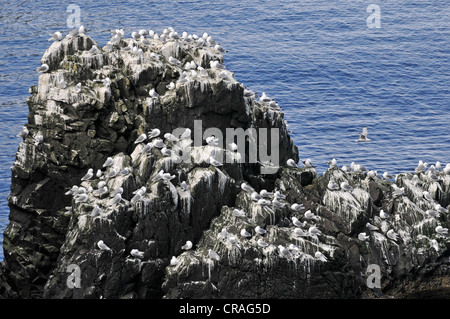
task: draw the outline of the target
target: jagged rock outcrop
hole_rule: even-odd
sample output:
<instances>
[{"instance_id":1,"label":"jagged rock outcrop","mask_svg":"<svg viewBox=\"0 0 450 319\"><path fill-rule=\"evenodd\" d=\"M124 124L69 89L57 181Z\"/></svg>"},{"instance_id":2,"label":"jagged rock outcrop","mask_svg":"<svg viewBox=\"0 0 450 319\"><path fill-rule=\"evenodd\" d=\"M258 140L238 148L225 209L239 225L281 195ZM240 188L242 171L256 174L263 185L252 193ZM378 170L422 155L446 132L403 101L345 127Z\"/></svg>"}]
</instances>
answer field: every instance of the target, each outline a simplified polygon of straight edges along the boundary
<instances>
[{"instance_id":1,"label":"jagged rock outcrop","mask_svg":"<svg viewBox=\"0 0 450 319\"><path fill-rule=\"evenodd\" d=\"M298 151L288 133L281 108L264 94L260 99L238 82L222 64L222 55L212 40L181 39L167 33L167 40L155 39L141 40L123 39L120 32L113 36L114 42L102 48L86 34L72 34L51 45L41 60L50 68L39 76L39 85L32 88L29 100L28 133L20 144L12 171L10 223L4 235L5 260L0 269L0 295L5 298L317 298L402 297L432 292L439 295L449 294L449 237L436 231L436 226L449 227L448 215L450 175L443 171L398 174L395 183L371 174L331 167L323 176L318 176L313 168L296 168L285 165L288 159L298 160ZM366 283L366 268L372 264L381 267L381 289L370 289ZM237 138L237 152L228 147L229 128L247 130L243 144ZM264 169L270 167L263 151L275 145L279 162L268 175ZM80 287L68 286L71 264L79 268ZM278 129L277 141L267 137L261 129ZM218 145L207 144L205 138L214 134ZM181 248L189 239L194 245L186 252ZM340 184L346 181L354 189L346 192ZM149 132L156 128L160 130L159 136L151 137ZM254 231L257 225L268 233L259 235ZM358 237L363 231L368 237L365 241ZM437 214L436 204L442 205L442 212ZM338 185L330 190L330 179ZM367 222L378 229L369 231ZM93 176L84 179L90 168ZM380 217L381 209L390 216ZM424 199L424 190L432 197ZM250 234L242 237L243 228ZM265 188L269 193L258 195Z\"/></svg>"}]
</instances>

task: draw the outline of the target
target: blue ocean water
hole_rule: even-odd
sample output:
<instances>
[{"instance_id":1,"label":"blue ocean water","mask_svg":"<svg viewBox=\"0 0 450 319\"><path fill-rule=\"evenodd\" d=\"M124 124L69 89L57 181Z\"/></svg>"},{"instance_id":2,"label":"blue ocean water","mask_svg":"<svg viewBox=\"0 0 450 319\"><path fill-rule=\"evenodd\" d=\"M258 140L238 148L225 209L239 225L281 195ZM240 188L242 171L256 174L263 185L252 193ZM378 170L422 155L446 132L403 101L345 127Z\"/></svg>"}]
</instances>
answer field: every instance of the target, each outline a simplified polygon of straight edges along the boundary
<instances>
[{"instance_id":1,"label":"blue ocean water","mask_svg":"<svg viewBox=\"0 0 450 319\"><path fill-rule=\"evenodd\" d=\"M368 0L346 0L340 1L312 0L294 1L218 0L211 2L193 0L189 1L107 1L1 0L0 9L0 239L8 221L9 209L7 203L10 187L10 169L20 141L15 136L26 122L28 109L25 103L30 85L36 85L38 76L34 71L49 44L47 35L56 31L67 33L68 4L77 4L81 10L81 23L89 30L89 34L102 46L109 40L109 29L124 28L128 37L132 31L144 28L159 31L171 26L180 33L184 31L201 35L206 31L228 51L224 57L227 68L233 71L237 79L260 94L264 91L282 106L302 159L311 158L319 173L326 169L325 161L336 158L340 166L354 161L363 164L370 169L395 173L412 170L420 159L433 164L438 160L444 163L450 162L450 21L448 17L450 5L449 0ZM366 21L369 14L365 11L370 4L379 4L381 28L369 28ZM355 143L363 126L368 127L370 143ZM0 249L0 261L4 253Z\"/></svg>"}]
</instances>

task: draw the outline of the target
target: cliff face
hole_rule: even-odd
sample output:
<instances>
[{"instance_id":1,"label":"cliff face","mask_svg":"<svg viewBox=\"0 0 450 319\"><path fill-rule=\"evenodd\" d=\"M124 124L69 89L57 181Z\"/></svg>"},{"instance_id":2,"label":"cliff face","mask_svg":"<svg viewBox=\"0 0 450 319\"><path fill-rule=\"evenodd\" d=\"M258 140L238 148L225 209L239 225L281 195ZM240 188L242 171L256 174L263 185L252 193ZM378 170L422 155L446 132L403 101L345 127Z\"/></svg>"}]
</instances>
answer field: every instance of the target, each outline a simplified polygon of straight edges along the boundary
<instances>
[{"instance_id":1,"label":"cliff face","mask_svg":"<svg viewBox=\"0 0 450 319\"><path fill-rule=\"evenodd\" d=\"M399 175L395 183L373 176L332 167L321 177L311 168L293 168L286 165L288 158L298 162L298 152L289 135L281 110L268 98L257 99L222 66L222 54L211 41L186 40L168 36L166 41L149 39L147 43L115 35L116 44L102 48L86 34L78 34L53 43L41 59L50 69L40 74L38 87L32 87L29 100L28 133L20 144L12 171L10 223L4 234L5 261L0 269L1 297L42 298L288 298L405 296L430 291L444 295L450 290L448 237L435 231L437 226L449 227L448 212L432 217L429 212L439 203L444 208L450 204L450 175L438 170L432 179L425 173ZM279 167L266 174L267 160L261 155L262 145L255 151L253 141L267 141L261 129L277 129ZM247 130L246 143L238 145L238 152L229 149L227 132L230 128ZM371 264L379 265L381 273L381 289L368 289L366 269ZM80 284L78 288L68 285L71 264L79 268ZM330 180L349 183L354 191L332 190L327 186ZM279 191L285 198L263 195L270 202L258 201L253 191ZM205 138L211 135L218 137L218 146L207 145ZM191 132L175 139L165 133L183 133L188 128ZM151 138L149 132L156 128L160 129L160 136ZM194 245L186 252L182 247L189 239ZM81 181L90 168L94 174L90 179ZM256 235L256 225L266 230L266 234ZM364 241L357 237L362 231L370 237ZM398 187L403 187L404 195L393 195ZM422 191L428 191L433 199L425 199ZM250 237L241 236L242 228L250 233ZM304 209L295 209L294 203L304 204ZM380 209L390 215L380 219ZM224 165L213 165L212 156ZM368 222L379 230L367 230ZM236 210L244 211L245 216L236 216ZM122 187L121 197L113 194ZM298 225L293 224L293 217L299 218ZM399 236L392 240L392 230ZM100 240L108 247L101 249ZM256 152L258 161L251 161Z\"/></svg>"}]
</instances>

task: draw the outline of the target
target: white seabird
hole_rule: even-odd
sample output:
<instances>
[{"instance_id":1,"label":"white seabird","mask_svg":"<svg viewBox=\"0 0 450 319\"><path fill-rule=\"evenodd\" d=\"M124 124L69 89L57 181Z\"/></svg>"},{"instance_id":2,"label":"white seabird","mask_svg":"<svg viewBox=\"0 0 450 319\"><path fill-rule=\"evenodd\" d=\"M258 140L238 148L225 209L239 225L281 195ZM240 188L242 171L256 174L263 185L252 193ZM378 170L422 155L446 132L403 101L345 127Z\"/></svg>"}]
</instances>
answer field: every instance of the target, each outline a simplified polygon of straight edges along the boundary
<instances>
[{"instance_id":1,"label":"white seabird","mask_svg":"<svg viewBox=\"0 0 450 319\"><path fill-rule=\"evenodd\" d=\"M254 191L254 189L252 187L245 183L242 183L241 185L241 189L242 189L247 192L249 193L253 193Z\"/></svg>"},{"instance_id":2,"label":"white seabird","mask_svg":"<svg viewBox=\"0 0 450 319\"><path fill-rule=\"evenodd\" d=\"M52 41L56 42L61 41L63 37L61 32L57 31L54 33L49 35L51 36L50 40L49 38L48 41Z\"/></svg>"},{"instance_id":3,"label":"white seabird","mask_svg":"<svg viewBox=\"0 0 450 319\"><path fill-rule=\"evenodd\" d=\"M297 226L298 227L303 227L304 225L297 217L293 216L292 219L293 225Z\"/></svg>"},{"instance_id":4,"label":"white seabird","mask_svg":"<svg viewBox=\"0 0 450 319\"><path fill-rule=\"evenodd\" d=\"M379 213L380 218L385 219L389 218L390 215L389 214L384 212L384 210L380 210L380 215Z\"/></svg>"},{"instance_id":5,"label":"white seabird","mask_svg":"<svg viewBox=\"0 0 450 319\"><path fill-rule=\"evenodd\" d=\"M392 229L388 230L386 234L389 239L396 241L397 239L398 234Z\"/></svg>"},{"instance_id":6,"label":"white seabird","mask_svg":"<svg viewBox=\"0 0 450 319\"><path fill-rule=\"evenodd\" d=\"M306 160L302 161L305 167L310 168L312 167L313 168L315 167L312 163L311 159L307 158L309 159L304 159Z\"/></svg>"},{"instance_id":7,"label":"white seabird","mask_svg":"<svg viewBox=\"0 0 450 319\"><path fill-rule=\"evenodd\" d=\"M99 240L97 244L98 248L102 250L111 251L111 249L102 241L104 240Z\"/></svg>"},{"instance_id":8,"label":"white seabird","mask_svg":"<svg viewBox=\"0 0 450 319\"><path fill-rule=\"evenodd\" d=\"M242 228L240 232L240 234L242 237L249 238L252 236L245 228Z\"/></svg>"},{"instance_id":9,"label":"white seabird","mask_svg":"<svg viewBox=\"0 0 450 319\"><path fill-rule=\"evenodd\" d=\"M304 209L304 206L302 204L294 203L291 205L291 209L295 211L299 211Z\"/></svg>"},{"instance_id":10,"label":"white seabird","mask_svg":"<svg viewBox=\"0 0 450 319\"><path fill-rule=\"evenodd\" d=\"M82 87L81 83L77 83L79 84L76 84L75 88L75 92L78 93L80 93L82 91Z\"/></svg>"},{"instance_id":11,"label":"white seabird","mask_svg":"<svg viewBox=\"0 0 450 319\"><path fill-rule=\"evenodd\" d=\"M234 209L232 213L234 217L236 217L241 218L246 216L245 212L243 210L235 209Z\"/></svg>"},{"instance_id":12,"label":"white seabird","mask_svg":"<svg viewBox=\"0 0 450 319\"><path fill-rule=\"evenodd\" d=\"M81 182L82 181L90 180L93 177L94 173L93 175L93 170L91 167L89 170L88 168L88 172L81 178Z\"/></svg>"},{"instance_id":13,"label":"white seabird","mask_svg":"<svg viewBox=\"0 0 450 319\"><path fill-rule=\"evenodd\" d=\"M330 190L339 190L339 185L332 180L330 178L329 184L328 182L327 188Z\"/></svg>"},{"instance_id":14,"label":"white seabird","mask_svg":"<svg viewBox=\"0 0 450 319\"><path fill-rule=\"evenodd\" d=\"M217 252L211 249L209 249L208 252L209 257L212 259L217 260L215 261L220 261L220 257Z\"/></svg>"},{"instance_id":15,"label":"white seabird","mask_svg":"<svg viewBox=\"0 0 450 319\"><path fill-rule=\"evenodd\" d=\"M448 233L448 228L444 228L440 225L438 225L435 229L436 232L441 235L447 235Z\"/></svg>"},{"instance_id":16,"label":"white seabird","mask_svg":"<svg viewBox=\"0 0 450 319\"><path fill-rule=\"evenodd\" d=\"M161 133L159 129L155 128L156 129L152 129L148 134L148 137L149 139L154 138L160 135L160 133Z\"/></svg>"},{"instance_id":17,"label":"white seabird","mask_svg":"<svg viewBox=\"0 0 450 319\"><path fill-rule=\"evenodd\" d=\"M48 71L49 69L49 68L48 64L45 64L45 63L40 66L41 67L36 68L36 71L42 73L44 73Z\"/></svg>"},{"instance_id":18,"label":"white seabird","mask_svg":"<svg viewBox=\"0 0 450 319\"><path fill-rule=\"evenodd\" d=\"M367 241L370 237L371 236L367 236L365 232L363 232L359 234L358 237L359 240L365 242L363 241Z\"/></svg>"},{"instance_id":19,"label":"white seabird","mask_svg":"<svg viewBox=\"0 0 450 319\"><path fill-rule=\"evenodd\" d=\"M353 189L349 184L347 181L343 181L340 185L341 189L343 189L345 191L352 192L353 190Z\"/></svg>"},{"instance_id":20,"label":"white seabird","mask_svg":"<svg viewBox=\"0 0 450 319\"><path fill-rule=\"evenodd\" d=\"M215 159L214 157L210 156L209 161L210 164L216 167L222 166L224 165L220 162L216 160Z\"/></svg>"},{"instance_id":21,"label":"white seabird","mask_svg":"<svg viewBox=\"0 0 450 319\"><path fill-rule=\"evenodd\" d=\"M179 260L178 261L177 257L173 256L172 257L170 261L170 266L176 266L178 264Z\"/></svg>"},{"instance_id":22,"label":"white seabird","mask_svg":"<svg viewBox=\"0 0 450 319\"><path fill-rule=\"evenodd\" d=\"M253 229L255 230L256 234L261 235L263 235L267 233L267 231L263 228L259 227L261 226L257 226Z\"/></svg>"},{"instance_id":23,"label":"white seabird","mask_svg":"<svg viewBox=\"0 0 450 319\"><path fill-rule=\"evenodd\" d=\"M428 191L423 191L423 197L428 201L432 202L434 201L431 195Z\"/></svg>"},{"instance_id":24,"label":"white seabird","mask_svg":"<svg viewBox=\"0 0 450 319\"><path fill-rule=\"evenodd\" d=\"M319 260L323 262L327 262L327 258L319 251L318 251L316 252L315 253L315 258L317 258Z\"/></svg>"},{"instance_id":25,"label":"white seabird","mask_svg":"<svg viewBox=\"0 0 450 319\"><path fill-rule=\"evenodd\" d=\"M147 135L144 133L143 133L140 135L139 136L134 143L135 144L137 144L143 142L147 139Z\"/></svg>"},{"instance_id":26,"label":"white seabird","mask_svg":"<svg viewBox=\"0 0 450 319\"><path fill-rule=\"evenodd\" d=\"M155 90L153 87L151 90L150 88L149 95L151 98L158 98L159 96L159 95Z\"/></svg>"},{"instance_id":27,"label":"white seabird","mask_svg":"<svg viewBox=\"0 0 450 319\"><path fill-rule=\"evenodd\" d=\"M371 231L375 231L380 229L379 228L373 225L368 222L367 224L366 222L366 228Z\"/></svg>"},{"instance_id":28,"label":"white seabird","mask_svg":"<svg viewBox=\"0 0 450 319\"><path fill-rule=\"evenodd\" d=\"M190 250L193 246L192 242L188 240L181 248L181 249L186 250Z\"/></svg>"},{"instance_id":29,"label":"white seabird","mask_svg":"<svg viewBox=\"0 0 450 319\"><path fill-rule=\"evenodd\" d=\"M355 141L360 142L367 142L371 140L367 138L368 132L367 128L366 127L365 125L362 130L362 133L359 133L359 139Z\"/></svg>"},{"instance_id":30,"label":"white seabird","mask_svg":"<svg viewBox=\"0 0 450 319\"><path fill-rule=\"evenodd\" d=\"M269 244L265 242L262 238L259 238L257 241L257 243L259 247L264 248L268 246L269 246Z\"/></svg>"},{"instance_id":31,"label":"white seabird","mask_svg":"<svg viewBox=\"0 0 450 319\"><path fill-rule=\"evenodd\" d=\"M310 235L311 236L317 236L322 234L322 233L318 228L316 225L312 225L314 226L309 227L308 232Z\"/></svg>"},{"instance_id":32,"label":"white seabird","mask_svg":"<svg viewBox=\"0 0 450 319\"><path fill-rule=\"evenodd\" d=\"M298 166L293 159L288 159L286 163L289 167L293 167L297 168Z\"/></svg>"},{"instance_id":33,"label":"white seabird","mask_svg":"<svg viewBox=\"0 0 450 319\"><path fill-rule=\"evenodd\" d=\"M142 259L144 256L144 252L140 251L137 249L133 249L130 251L130 255L136 258Z\"/></svg>"},{"instance_id":34,"label":"white seabird","mask_svg":"<svg viewBox=\"0 0 450 319\"><path fill-rule=\"evenodd\" d=\"M112 165L113 164L113 160L112 157L108 157L103 165L103 167L108 167Z\"/></svg>"}]
</instances>

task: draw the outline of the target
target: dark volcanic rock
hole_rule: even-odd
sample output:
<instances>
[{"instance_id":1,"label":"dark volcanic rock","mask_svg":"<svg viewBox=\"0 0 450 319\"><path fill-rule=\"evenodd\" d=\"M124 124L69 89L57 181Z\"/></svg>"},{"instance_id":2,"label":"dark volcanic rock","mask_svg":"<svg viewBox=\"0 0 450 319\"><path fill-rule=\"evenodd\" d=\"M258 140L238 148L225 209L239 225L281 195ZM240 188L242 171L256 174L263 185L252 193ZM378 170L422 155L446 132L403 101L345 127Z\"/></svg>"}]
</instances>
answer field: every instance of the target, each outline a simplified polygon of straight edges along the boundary
<instances>
[{"instance_id":1,"label":"dark volcanic rock","mask_svg":"<svg viewBox=\"0 0 450 319\"><path fill-rule=\"evenodd\" d=\"M409 297L414 296L449 296L449 238L435 227L449 227L448 213L450 176L448 171L435 171L433 180L426 172L399 174L395 183L381 179L374 174L348 172L333 166L321 177L311 168L294 168L284 165L289 158L298 161L298 151L288 133L283 114L275 102L258 100L225 69L209 67L211 61L223 62L222 55L209 45L198 46L193 42L169 39L165 44L153 39L149 47L130 39L124 39L93 54L88 52L96 43L88 35L78 35L52 44L41 60L49 65L49 71L40 75L38 87L32 87L29 100L28 134L20 144L12 171L9 224L4 235L5 260L0 266L0 296L5 298L349 298ZM381 288L371 289L367 284L369 265L380 267ZM269 175L263 170L270 165L263 152L266 145L269 150L273 145L280 155ZM258 192L267 189L266 203L240 187L244 182ZM353 192L328 189L330 179L339 185L345 181L353 187ZM160 128L160 136L135 143L136 139L155 128ZM73 287L72 269L79 269L80 286ZM166 132L180 136L188 127L191 136L173 140ZM205 138L212 135L218 138L218 146L206 145ZM224 163L222 167L210 164L210 155ZM445 209L437 216L431 216L438 203ZM113 191L123 188L121 198L115 202ZM193 243L193 248L185 252L182 248L188 239ZM238 143L238 152L229 151L229 142ZM80 180L91 168L94 176L88 180ZM191 61L205 69L188 70ZM263 235L255 234L257 225L268 232ZM157 138L167 145L164 149L157 147ZM278 129L278 136L269 137L272 131L263 129ZM108 157L112 160L112 166L102 167ZM424 199L423 191L428 191L433 200ZM248 239L241 235L243 228L251 235ZM390 215L384 219L379 216L381 210ZM179 66L170 62L172 58L179 59ZM124 51L132 42L136 49ZM148 96L152 88L159 96ZM367 222L378 228L369 231ZM369 237L366 241L360 239L363 232ZM109 248L101 250L99 240ZM400 187L404 195L395 195ZM245 216L235 216L239 209ZM305 206L296 210L295 203Z\"/></svg>"}]
</instances>

